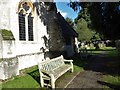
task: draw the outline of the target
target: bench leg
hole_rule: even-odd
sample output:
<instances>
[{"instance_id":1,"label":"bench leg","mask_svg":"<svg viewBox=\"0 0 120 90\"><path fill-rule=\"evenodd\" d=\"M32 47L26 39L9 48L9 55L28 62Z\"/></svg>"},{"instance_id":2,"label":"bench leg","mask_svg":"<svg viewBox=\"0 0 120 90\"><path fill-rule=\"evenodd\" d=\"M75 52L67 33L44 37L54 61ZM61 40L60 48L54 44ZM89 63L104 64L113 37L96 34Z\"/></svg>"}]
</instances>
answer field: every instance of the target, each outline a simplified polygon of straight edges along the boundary
<instances>
[{"instance_id":1,"label":"bench leg","mask_svg":"<svg viewBox=\"0 0 120 90\"><path fill-rule=\"evenodd\" d=\"M73 66L71 69L71 72L74 72Z\"/></svg>"},{"instance_id":2,"label":"bench leg","mask_svg":"<svg viewBox=\"0 0 120 90\"><path fill-rule=\"evenodd\" d=\"M74 71L73 64L71 61L71 72L73 72Z\"/></svg>"},{"instance_id":3,"label":"bench leg","mask_svg":"<svg viewBox=\"0 0 120 90\"><path fill-rule=\"evenodd\" d=\"M44 87L44 81L41 75L40 77L40 81L41 87Z\"/></svg>"},{"instance_id":4,"label":"bench leg","mask_svg":"<svg viewBox=\"0 0 120 90\"><path fill-rule=\"evenodd\" d=\"M55 80L53 75L51 73L50 77L51 75L51 86L53 90L55 87Z\"/></svg>"}]
</instances>

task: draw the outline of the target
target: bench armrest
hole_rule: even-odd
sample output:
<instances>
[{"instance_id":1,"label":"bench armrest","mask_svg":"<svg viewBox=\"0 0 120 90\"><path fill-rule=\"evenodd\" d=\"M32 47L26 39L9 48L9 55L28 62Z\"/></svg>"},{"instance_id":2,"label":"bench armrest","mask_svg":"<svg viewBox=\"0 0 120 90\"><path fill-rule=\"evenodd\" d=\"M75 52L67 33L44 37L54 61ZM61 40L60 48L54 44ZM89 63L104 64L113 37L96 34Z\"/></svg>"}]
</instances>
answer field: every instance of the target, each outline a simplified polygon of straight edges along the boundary
<instances>
[{"instance_id":1,"label":"bench armrest","mask_svg":"<svg viewBox=\"0 0 120 90\"><path fill-rule=\"evenodd\" d=\"M73 62L73 60L64 60L64 62Z\"/></svg>"},{"instance_id":2,"label":"bench armrest","mask_svg":"<svg viewBox=\"0 0 120 90\"><path fill-rule=\"evenodd\" d=\"M75 71L73 69L73 60L64 60L64 62L69 62L72 68L71 67L72 71L71 72Z\"/></svg>"}]
</instances>

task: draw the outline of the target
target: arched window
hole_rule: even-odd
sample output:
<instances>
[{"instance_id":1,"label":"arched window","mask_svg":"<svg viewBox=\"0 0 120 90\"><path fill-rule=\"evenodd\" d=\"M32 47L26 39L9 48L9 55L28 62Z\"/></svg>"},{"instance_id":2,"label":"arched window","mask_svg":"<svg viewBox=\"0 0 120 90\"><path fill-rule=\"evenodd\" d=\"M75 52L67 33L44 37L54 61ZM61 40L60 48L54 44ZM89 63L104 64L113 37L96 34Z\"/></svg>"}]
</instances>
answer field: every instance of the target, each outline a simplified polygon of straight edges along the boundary
<instances>
[{"instance_id":1,"label":"arched window","mask_svg":"<svg viewBox=\"0 0 120 90\"><path fill-rule=\"evenodd\" d=\"M25 22L25 15L23 14L23 10L20 11L18 17L19 15L18 19L19 17L19 40L26 40L26 35Z\"/></svg>"},{"instance_id":2,"label":"arched window","mask_svg":"<svg viewBox=\"0 0 120 90\"><path fill-rule=\"evenodd\" d=\"M21 0L19 3L18 10L19 25L19 40L26 41L33 41L34 40L33 31L33 5L32 4L29 0L26 2L26 0L24 1L25 0Z\"/></svg>"}]
</instances>

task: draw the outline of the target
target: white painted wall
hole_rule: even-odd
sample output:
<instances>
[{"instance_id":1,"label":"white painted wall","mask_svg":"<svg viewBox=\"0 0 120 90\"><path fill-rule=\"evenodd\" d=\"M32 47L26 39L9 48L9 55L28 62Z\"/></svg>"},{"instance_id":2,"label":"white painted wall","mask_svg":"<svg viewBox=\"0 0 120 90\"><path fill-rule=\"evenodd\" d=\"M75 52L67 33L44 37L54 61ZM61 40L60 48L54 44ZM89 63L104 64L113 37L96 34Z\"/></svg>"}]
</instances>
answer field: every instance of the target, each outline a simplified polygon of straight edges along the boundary
<instances>
[{"instance_id":1,"label":"white painted wall","mask_svg":"<svg viewBox=\"0 0 120 90\"><path fill-rule=\"evenodd\" d=\"M15 57L13 58L6 59L8 58L4 59L4 61L1 61L0 64L0 79L4 80L10 78L12 76L19 75L18 63L18 59Z\"/></svg>"},{"instance_id":2,"label":"white painted wall","mask_svg":"<svg viewBox=\"0 0 120 90\"><path fill-rule=\"evenodd\" d=\"M44 58L44 54L42 53L38 53L36 54L32 54L28 55L18 56L19 66L19 70L26 68L31 67L38 64L38 62L41 62Z\"/></svg>"},{"instance_id":3,"label":"white painted wall","mask_svg":"<svg viewBox=\"0 0 120 90\"><path fill-rule=\"evenodd\" d=\"M14 36L15 40L16 41L3 41L1 42L0 40L0 59L1 57L5 58L9 58L17 56L18 57L19 69L19 70L30 67L36 65L37 65L37 63L42 61L44 59L44 55L45 54L41 53L40 49L41 47L45 47L44 42L44 41L41 37L45 35L46 36L48 37L47 32L46 26L43 23L39 17L38 15L37 17L36 10L34 12L33 27L34 37L34 41L19 41L19 29L18 14L16 13L18 8L18 5L20 0L0 0L0 29L4 29L11 30ZM4 75L0 74L0 78L4 78ZM1 72L0 73L4 72L4 70L0 68ZM34 1L36 0L31 0Z\"/></svg>"},{"instance_id":4,"label":"white painted wall","mask_svg":"<svg viewBox=\"0 0 120 90\"><path fill-rule=\"evenodd\" d=\"M76 52L79 53L79 49L78 45L79 43L77 37L75 37L75 42L76 48Z\"/></svg>"},{"instance_id":5,"label":"white painted wall","mask_svg":"<svg viewBox=\"0 0 120 90\"><path fill-rule=\"evenodd\" d=\"M4 69L3 65L4 67L3 63L0 63L0 79L4 79L3 80L5 79L4 74L4 70L3 67Z\"/></svg>"},{"instance_id":6,"label":"white painted wall","mask_svg":"<svg viewBox=\"0 0 120 90\"><path fill-rule=\"evenodd\" d=\"M8 40L4 40L6 41L2 41L3 48L2 53L3 54L2 58L9 58L17 56L16 55L15 41L13 40L14 41Z\"/></svg>"},{"instance_id":7,"label":"white painted wall","mask_svg":"<svg viewBox=\"0 0 120 90\"><path fill-rule=\"evenodd\" d=\"M19 41L19 29L18 14L16 13L18 8L18 5L20 0L4 0L4 2L2 1L0 1L0 8L1 6L0 11L1 11L0 24L0 28L5 29L11 30L15 38L16 48L16 55L27 54L32 53L39 52L41 47L45 47L44 45L44 41L41 37L45 35L48 36L47 33L46 27L40 19L38 15L37 17L36 10L34 12L33 27L34 37L34 41ZM32 0L34 1L36 0Z\"/></svg>"},{"instance_id":8,"label":"white painted wall","mask_svg":"<svg viewBox=\"0 0 120 90\"><path fill-rule=\"evenodd\" d=\"M8 5L9 1L5 0L0 0L0 29L9 29L9 19L10 21L9 16L9 10L10 10Z\"/></svg>"},{"instance_id":9,"label":"white painted wall","mask_svg":"<svg viewBox=\"0 0 120 90\"><path fill-rule=\"evenodd\" d=\"M0 58L2 58L2 53L3 49L2 46L3 48L2 41L2 35L0 33Z\"/></svg>"}]
</instances>

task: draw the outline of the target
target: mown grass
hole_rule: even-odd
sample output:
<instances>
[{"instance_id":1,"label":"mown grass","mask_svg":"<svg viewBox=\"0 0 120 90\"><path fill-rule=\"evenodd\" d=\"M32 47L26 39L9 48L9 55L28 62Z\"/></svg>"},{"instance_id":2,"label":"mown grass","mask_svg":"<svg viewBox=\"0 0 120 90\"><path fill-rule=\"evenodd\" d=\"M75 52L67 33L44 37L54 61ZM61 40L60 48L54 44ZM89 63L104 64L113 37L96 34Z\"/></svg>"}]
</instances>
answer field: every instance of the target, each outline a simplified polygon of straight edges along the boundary
<instances>
[{"instance_id":1,"label":"mown grass","mask_svg":"<svg viewBox=\"0 0 120 90\"><path fill-rule=\"evenodd\" d=\"M34 76L35 74L35 77L39 77L38 67L37 66L33 66L35 67L28 68L21 71L22 74L18 76L13 77L10 79L4 82L3 82L2 86L3 90L5 88L40 88L40 85L35 78L33 78L30 74L31 72Z\"/></svg>"},{"instance_id":2,"label":"mown grass","mask_svg":"<svg viewBox=\"0 0 120 90\"><path fill-rule=\"evenodd\" d=\"M120 56L120 52L119 52L116 50L111 50L113 51L109 51L107 54L108 57L115 57Z\"/></svg>"},{"instance_id":3,"label":"mown grass","mask_svg":"<svg viewBox=\"0 0 120 90\"><path fill-rule=\"evenodd\" d=\"M109 88L107 89L111 90L119 90L120 86L120 76L116 76L108 75L104 75L102 79L102 81L104 84L103 89Z\"/></svg>"},{"instance_id":4,"label":"mown grass","mask_svg":"<svg viewBox=\"0 0 120 90\"><path fill-rule=\"evenodd\" d=\"M100 54L101 53L106 52L108 56L118 56L119 52L117 51L115 47L103 47L105 48L95 49L88 49L87 51L88 53L92 53L92 55L96 54Z\"/></svg>"},{"instance_id":5,"label":"mown grass","mask_svg":"<svg viewBox=\"0 0 120 90\"><path fill-rule=\"evenodd\" d=\"M23 76L18 76L14 77L13 81L12 79L8 81L3 83L2 86L3 90L5 88L38 88L39 86L39 85L36 80L35 80L29 75L27 74Z\"/></svg>"},{"instance_id":6,"label":"mown grass","mask_svg":"<svg viewBox=\"0 0 120 90\"><path fill-rule=\"evenodd\" d=\"M104 81L113 85L115 85L120 86L120 76L117 76L107 75L103 77Z\"/></svg>"}]
</instances>

